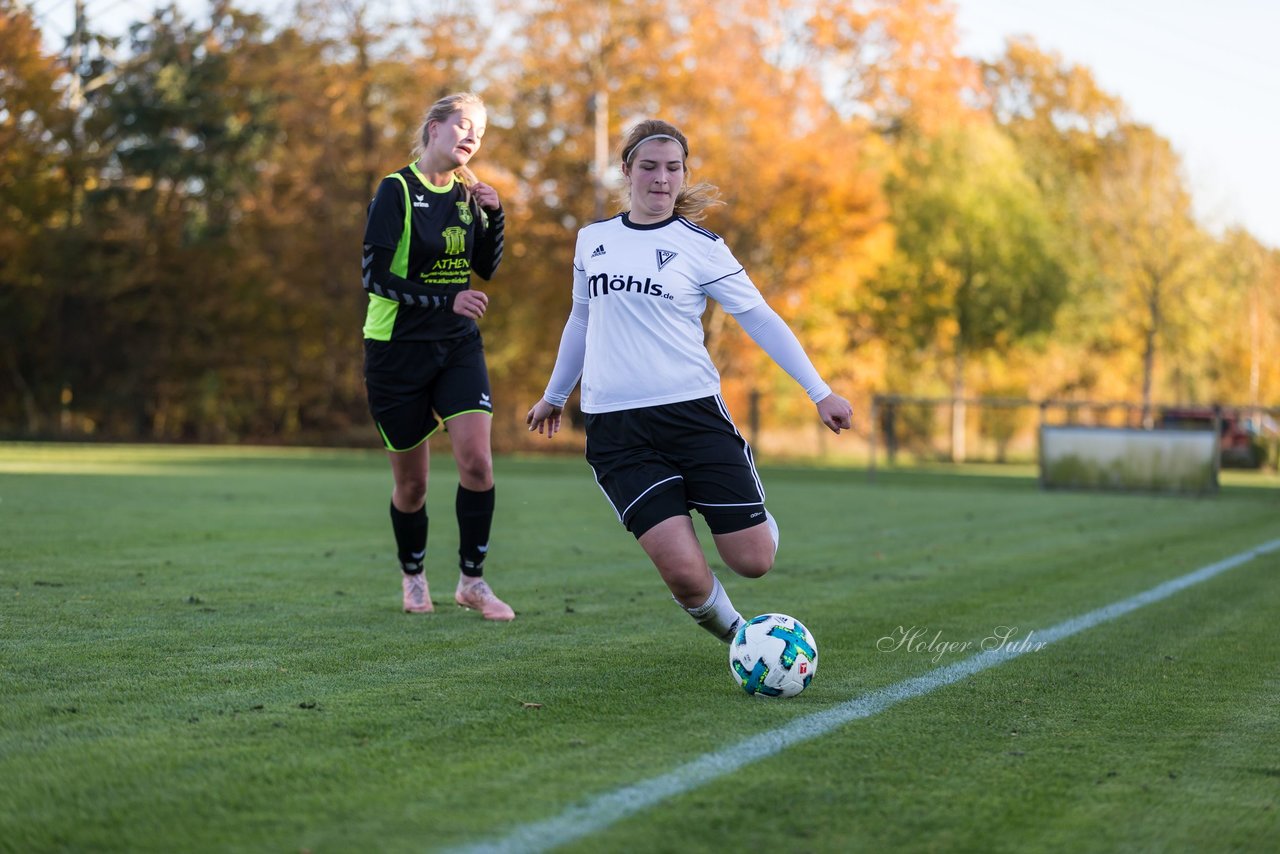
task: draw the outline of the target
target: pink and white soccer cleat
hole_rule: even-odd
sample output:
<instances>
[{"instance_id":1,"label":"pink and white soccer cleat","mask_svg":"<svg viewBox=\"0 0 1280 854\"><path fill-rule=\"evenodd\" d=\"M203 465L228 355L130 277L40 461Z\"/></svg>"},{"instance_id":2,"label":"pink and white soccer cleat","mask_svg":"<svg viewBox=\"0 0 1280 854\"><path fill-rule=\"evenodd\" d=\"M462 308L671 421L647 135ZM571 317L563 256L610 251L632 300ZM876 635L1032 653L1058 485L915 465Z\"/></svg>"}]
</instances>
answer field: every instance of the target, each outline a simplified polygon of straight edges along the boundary
<instances>
[{"instance_id":1,"label":"pink and white soccer cleat","mask_svg":"<svg viewBox=\"0 0 1280 854\"><path fill-rule=\"evenodd\" d=\"M431 613L434 609L430 597L424 571L416 574L402 574L403 602L403 608L406 613Z\"/></svg>"},{"instance_id":2,"label":"pink and white soccer cleat","mask_svg":"<svg viewBox=\"0 0 1280 854\"><path fill-rule=\"evenodd\" d=\"M481 579L469 579L464 577L459 583L455 593L455 601L462 607L480 611L485 620L509 621L514 619L515 614L512 608L496 596L486 582Z\"/></svg>"}]
</instances>

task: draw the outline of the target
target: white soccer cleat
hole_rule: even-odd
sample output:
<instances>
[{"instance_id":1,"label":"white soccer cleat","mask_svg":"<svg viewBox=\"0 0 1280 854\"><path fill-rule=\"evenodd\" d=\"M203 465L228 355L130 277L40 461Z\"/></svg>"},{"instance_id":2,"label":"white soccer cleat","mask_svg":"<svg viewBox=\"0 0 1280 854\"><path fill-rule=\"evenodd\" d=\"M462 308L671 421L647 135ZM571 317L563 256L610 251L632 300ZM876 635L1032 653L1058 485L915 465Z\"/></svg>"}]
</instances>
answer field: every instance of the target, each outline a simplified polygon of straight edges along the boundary
<instances>
[{"instance_id":1,"label":"white soccer cleat","mask_svg":"<svg viewBox=\"0 0 1280 854\"><path fill-rule=\"evenodd\" d=\"M406 613L431 613L434 609L430 597L426 580L425 571L414 574L402 573L403 608Z\"/></svg>"}]
</instances>

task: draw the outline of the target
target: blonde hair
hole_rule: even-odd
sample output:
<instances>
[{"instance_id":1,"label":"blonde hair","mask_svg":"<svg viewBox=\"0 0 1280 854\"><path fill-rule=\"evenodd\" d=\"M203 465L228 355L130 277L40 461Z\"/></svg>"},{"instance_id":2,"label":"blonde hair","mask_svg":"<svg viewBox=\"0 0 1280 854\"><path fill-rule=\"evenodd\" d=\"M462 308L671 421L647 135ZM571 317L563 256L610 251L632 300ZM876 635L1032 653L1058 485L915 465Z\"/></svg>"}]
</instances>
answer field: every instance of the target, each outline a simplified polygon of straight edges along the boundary
<instances>
[{"instance_id":1,"label":"blonde hair","mask_svg":"<svg viewBox=\"0 0 1280 854\"><path fill-rule=\"evenodd\" d=\"M412 152L415 161L424 155L429 142L429 128L431 123L444 121L467 105L477 106L482 109L486 109L484 102L479 96L471 92L461 92L444 96L428 108L416 133L416 139ZM454 174L461 183L467 187L476 182L477 178L467 166L461 166L454 170Z\"/></svg>"},{"instance_id":2,"label":"blonde hair","mask_svg":"<svg viewBox=\"0 0 1280 854\"><path fill-rule=\"evenodd\" d=\"M653 137L672 139L681 145L684 156L687 177L688 141L684 134L672 124L659 119L646 119L633 126L625 138L621 153L624 175L629 171L631 161L639 144ZM674 213L694 222L702 220L710 208L725 204L719 197L719 188L707 182L683 185L674 203ZM630 210L630 181L623 185L619 199L623 211Z\"/></svg>"}]
</instances>

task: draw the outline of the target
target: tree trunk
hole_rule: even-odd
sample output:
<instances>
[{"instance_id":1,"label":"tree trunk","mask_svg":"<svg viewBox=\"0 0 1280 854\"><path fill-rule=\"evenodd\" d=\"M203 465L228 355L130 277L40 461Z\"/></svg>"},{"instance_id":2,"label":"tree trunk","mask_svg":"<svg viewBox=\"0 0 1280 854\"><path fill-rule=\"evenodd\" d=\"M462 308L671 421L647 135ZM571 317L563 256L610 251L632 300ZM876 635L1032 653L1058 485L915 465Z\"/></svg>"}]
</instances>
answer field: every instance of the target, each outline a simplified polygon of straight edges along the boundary
<instances>
[{"instance_id":1,"label":"tree trunk","mask_svg":"<svg viewBox=\"0 0 1280 854\"><path fill-rule=\"evenodd\" d=\"M966 419L965 386L964 374L965 358L963 350L957 347L954 358L954 372L952 390L951 459L953 463L962 463L966 460L965 423Z\"/></svg>"},{"instance_id":2,"label":"tree trunk","mask_svg":"<svg viewBox=\"0 0 1280 854\"><path fill-rule=\"evenodd\" d=\"M1152 409L1152 394L1157 332L1160 324L1160 284L1157 282L1152 284L1148 299L1149 321L1145 336L1143 360L1142 403L1142 426L1146 429L1150 429L1155 425Z\"/></svg>"},{"instance_id":3,"label":"tree trunk","mask_svg":"<svg viewBox=\"0 0 1280 854\"><path fill-rule=\"evenodd\" d=\"M1255 285L1250 289L1249 310L1250 343L1249 354L1249 383L1248 402L1255 406L1259 404L1261 364L1260 353L1262 349L1261 344L1260 300L1258 289Z\"/></svg>"}]
</instances>

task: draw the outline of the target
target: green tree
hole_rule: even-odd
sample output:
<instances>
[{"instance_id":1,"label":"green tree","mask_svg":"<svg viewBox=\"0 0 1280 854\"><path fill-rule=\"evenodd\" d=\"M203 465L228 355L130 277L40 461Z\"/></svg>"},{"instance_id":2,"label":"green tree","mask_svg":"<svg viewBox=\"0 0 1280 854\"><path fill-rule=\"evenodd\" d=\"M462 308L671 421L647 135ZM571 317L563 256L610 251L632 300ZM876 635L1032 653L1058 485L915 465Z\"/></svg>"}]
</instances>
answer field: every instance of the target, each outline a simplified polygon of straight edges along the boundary
<instances>
[{"instance_id":1,"label":"green tree","mask_svg":"<svg viewBox=\"0 0 1280 854\"><path fill-rule=\"evenodd\" d=\"M1032 39L1012 38L999 58L983 66L984 95L992 118L1014 142L1027 174L1040 190L1061 249L1060 256L1068 277L1068 291L1034 380L1040 395L1057 398L1079 392L1105 397L1129 394L1115 379L1114 360L1117 351L1116 320L1106 278L1101 274L1091 222L1101 194L1099 187L1104 164L1113 151L1122 148L1130 121L1125 103L1100 88L1089 69L1068 62L1056 53L1042 51Z\"/></svg>"},{"instance_id":2,"label":"green tree","mask_svg":"<svg viewBox=\"0 0 1280 854\"><path fill-rule=\"evenodd\" d=\"M85 129L95 169L86 182L82 218L65 237L77 252L64 271L67 337L61 357L79 410L106 435L151 435L168 438L222 438L234 413L219 399L236 359L241 300L227 292L246 287L230 237L257 182L257 164L272 133L269 95L237 72L238 64L262 43L262 19L238 14L226 4L216 4L209 26L199 27L170 7L130 29L128 55L102 71L103 84L91 91Z\"/></svg>"},{"instance_id":3,"label":"green tree","mask_svg":"<svg viewBox=\"0 0 1280 854\"><path fill-rule=\"evenodd\" d=\"M982 122L970 122L922 139L905 151L900 171L889 180L888 190L898 250L878 282L886 331L908 346L928 348L949 356L953 399L952 454L957 461L964 460L964 407L967 359L990 351L1005 353L1015 343L1050 329L1066 292L1066 275L1057 255L1051 223L1038 189L1023 171L1015 148L1000 131Z\"/></svg>"}]
</instances>

